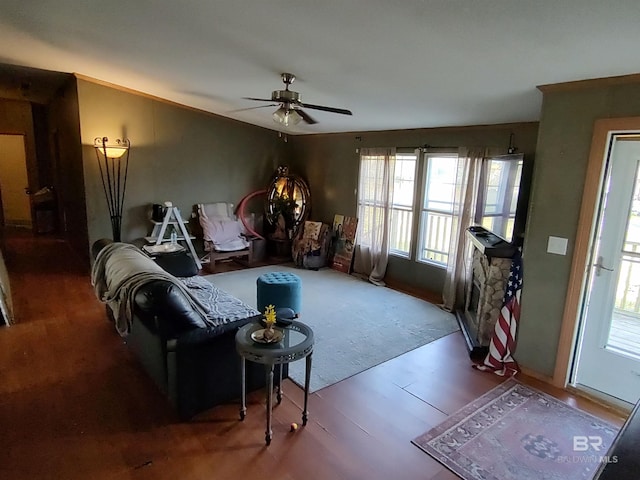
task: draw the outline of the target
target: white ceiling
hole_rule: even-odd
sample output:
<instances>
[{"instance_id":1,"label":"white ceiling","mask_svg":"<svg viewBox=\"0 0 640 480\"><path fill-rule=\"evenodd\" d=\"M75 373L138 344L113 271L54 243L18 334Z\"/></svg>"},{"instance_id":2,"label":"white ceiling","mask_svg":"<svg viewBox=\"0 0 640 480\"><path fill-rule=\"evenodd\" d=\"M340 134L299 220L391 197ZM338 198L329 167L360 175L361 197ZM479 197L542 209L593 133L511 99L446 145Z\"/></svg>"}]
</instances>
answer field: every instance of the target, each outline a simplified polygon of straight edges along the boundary
<instances>
[{"instance_id":1,"label":"white ceiling","mask_svg":"<svg viewBox=\"0 0 640 480\"><path fill-rule=\"evenodd\" d=\"M292 88L301 93L302 101L353 110L353 117L307 110L319 123L288 128L290 134L416 128L532 121L539 118L541 98L537 85L640 72L640 0L396 0L185 0L178 2L143 0L2 0L0 15L0 62L66 72L75 72L267 128L278 129L270 117L275 107L237 112L233 110L263 105L241 97L270 98L271 91L283 88L279 74L290 71L298 77Z\"/></svg>"}]
</instances>

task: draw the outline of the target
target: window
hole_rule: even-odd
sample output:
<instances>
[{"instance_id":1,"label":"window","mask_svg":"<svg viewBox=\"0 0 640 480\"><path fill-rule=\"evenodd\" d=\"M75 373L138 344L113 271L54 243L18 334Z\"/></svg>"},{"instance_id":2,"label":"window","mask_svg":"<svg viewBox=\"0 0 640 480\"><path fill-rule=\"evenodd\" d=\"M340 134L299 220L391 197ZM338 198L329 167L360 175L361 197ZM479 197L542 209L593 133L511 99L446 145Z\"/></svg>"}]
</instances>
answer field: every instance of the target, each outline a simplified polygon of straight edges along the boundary
<instances>
[{"instance_id":1,"label":"window","mask_svg":"<svg viewBox=\"0 0 640 480\"><path fill-rule=\"evenodd\" d=\"M393 194L391 199L390 240L390 253L398 256L410 257L412 236L413 214L417 157L414 153L396 153L394 165ZM367 155L362 157L359 184L359 218L363 220L359 228L359 243L363 245L371 245L373 236L381 234L377 229L383 228L384 207L380 201L376 201L382 188L382 171L384 167L384 156L378 155Z\"/></svg>"},{"instance_id":2,"label":"window","mask_svg":"<svg viewBox=\"0 0 640 480\"><path fill-rule=\"evenodd\" d=\"M480 182L481 186L478 199L475 221L490 231L509 241L512 240L523 165L522 155L509 155L485 160Z\"/></svg>"},{"instance_id":3,"label":"window","mask_svg":"<svg viewBox=\"0 0 640 480\"><path fill-rule=\"evenodd\" d=\"M431 155L427 154L425 158L425 166L423 188L424 192L420 220L418 261L433 263L444 266L447 264L453 224L454 203L456 184L457 164L455 155L436 154Z\"/></svg>"},{"instance_id":4,"label":"window","mask_svg":"<svg viewBox=\"0 0 640 480\"><path fill-rule=\"evenodd\" d=\"M428 154L420 157L416 152L396 151L393 167L393 187L389 223L389 254L441 266L446 266L448 259L450 241L454 218L454 200L458 162L456 153ZM358 215L360 219L358 244L370 246L373 238L380 238L384 224L384 206L380 200L375 200L382 197L379 193L383 187L382 180L385 157L381 155L361 155L359 186Z\"/></svg>"},{"instance_id":5,"label":"window","mask_svg":"<svg viewBox=\"0 0 640 480\"><path fill-rule=\"evenodd\" d=\"M415 194L415 178L417 162L417 156L413 153L397 153L394 172L394 179L392 209L390 225L390 253L408 258L410 256L412 235L414 198Z\"/></svg>"}]
</instances>

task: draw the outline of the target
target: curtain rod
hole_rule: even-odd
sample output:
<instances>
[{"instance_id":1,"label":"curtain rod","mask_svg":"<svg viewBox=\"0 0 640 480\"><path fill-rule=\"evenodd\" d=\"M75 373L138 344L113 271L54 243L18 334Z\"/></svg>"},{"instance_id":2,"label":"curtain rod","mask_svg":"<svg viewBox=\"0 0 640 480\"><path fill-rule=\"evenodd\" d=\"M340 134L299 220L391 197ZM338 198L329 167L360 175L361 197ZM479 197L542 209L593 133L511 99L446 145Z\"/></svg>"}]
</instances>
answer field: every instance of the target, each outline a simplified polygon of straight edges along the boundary
<instances>
[{"instance_id":1,"label":"curtain rod","mask_svg":"<svg viewBox=\"0 0 640 480\"><path fill-rule=\"evenodd\" d=\"M464 147L459 146L437 146L426 144L423 145L415 146L395 146L396 150L415 150L417 149L423 152L430 149L435 150L457 150ZM484 147L476 147L479 148L484 148L488 150L493 149L500 149L504 147L496 146L486 146ZM513 151L510 153L517 153L517 148L513 147L508 148ZM381 147L360 147L363 148L383 148Z\"/></svg>"},{"instance_id":2,"label":"curtain rod","mask_svg":"<svg viewBox=\"0 0 640 480\"><path fill-rule=\"evenodd\" d=\"M398 146L394 147L397 149L410 150L414 150L418 149L422 150L431 149L447 149L456 150L460 148L460 146L437 146L425 144L421 145L415 146L417 145L407 146ZM384 148L382 147L361 147L364 148Z\"/></svg>"},{"instance_id":3,"label":"curtain rod","mask_svg":"<svg viewBox=\"0 0 640 480\"><path fill-rule=\"evenodd\" d=\"M395 148L410 149L418 149L422 151L431 149L435 150L442 149L457 150L461 148L483 148L488 151L495 149L503 149L503 147L497 146L480 146L476 147L458 146L435 146L427 144L421 146L415 147L397 147ZM511 146L506 149L507 154L517 154L517 148Z\"/></svg>"},{"instance_id":4,"label":"curtain rod","mask_svg":"<svg viewBox=\"0 0 640 480\"><path fill-rule=\"evenodd\" d=\"M461 147L459 146L436 146L427 144L423 144L423 145L416 146L412 146L396 147L398 149L418 149L422 151L428 150L431 149L440 149L457 150Z\"/></svg>"},{"instance_id":5,"label":"curtain rod","mask_svg":"<svg viewBox=\"0 0 640 480\"><path fill-rule=\"evenodd\" d=\"M457 151L461 146L434 146L425 144L425 145L418 146L412 145L414 146L395 146L396 150L413 150L411 151L419 150L423 152L430 149L435 150L453 150ZM360 147L356 148L357 154L361 148L386 148L384 147Z\"/></svg>"}]
</instances>

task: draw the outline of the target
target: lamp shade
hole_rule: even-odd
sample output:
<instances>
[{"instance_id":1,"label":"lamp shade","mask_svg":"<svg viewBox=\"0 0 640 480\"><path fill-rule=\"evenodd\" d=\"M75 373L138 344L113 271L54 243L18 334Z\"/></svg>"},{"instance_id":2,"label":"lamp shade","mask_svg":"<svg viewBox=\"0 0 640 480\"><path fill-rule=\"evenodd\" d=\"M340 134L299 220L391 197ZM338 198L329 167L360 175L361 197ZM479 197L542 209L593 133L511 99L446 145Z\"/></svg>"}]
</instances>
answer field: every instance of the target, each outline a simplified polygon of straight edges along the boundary
<instances>
[{"instance_id":1,"label":"lamp shade","mask_svg":"<svg viewBox=\"0 0 640 480\"><path fill-rule=\"evenodd\" d=\"M279 123L285 126L293 125L297 125L302 119L300 115L295 109L289 108L285 106L281 106L272 115L275 122Z\"/></svg>"},{"instance_id":2,"label":"lamp shade","mask_svg":"<svg viewBox=\"0 0 640 480\"><path fill-rule=\"evenodd\" d=\"M123 156L128 150L130 146L129 140L125 139L117 139L110 143L108 137L97 137L94 141L94 146L97 152L98 153L108 158L119 158Z\"/></svg>"},{"instance_id":3,"label":"lamp shade","mask_svg":"<svg viewBox=\"0 0 640 480\"><path fill-rule=\"evenodd\" d=\"M283 107L279 107L273 114L272 116L274 121L278 123L284 124L286 117L287 110Z\"/></svg>"}]
</instances>

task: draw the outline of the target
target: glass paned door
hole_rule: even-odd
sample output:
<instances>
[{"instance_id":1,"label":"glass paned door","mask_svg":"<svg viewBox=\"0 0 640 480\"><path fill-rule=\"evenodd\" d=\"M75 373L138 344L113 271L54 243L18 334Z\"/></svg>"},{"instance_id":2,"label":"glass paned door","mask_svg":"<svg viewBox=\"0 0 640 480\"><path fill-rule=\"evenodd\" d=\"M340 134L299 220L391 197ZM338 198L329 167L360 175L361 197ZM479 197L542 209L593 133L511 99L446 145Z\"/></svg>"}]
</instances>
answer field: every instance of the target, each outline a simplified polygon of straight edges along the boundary
<instances>
[{"instance_id":1,"label":"glass paned door","mask_svg":"<svg viewBox=\"0 0 640 480\"><path fill-rule=\"evenodd\" d=\"M617 350L621 353L640 357L640 168L636 164L635 185L626 224L626 231L621 253L621 258L616 291L615 303L612 320L607 338L607 347Z\"/></svg>"},{"instance_id":2,"label":"glass paned door","mask_svg":"<svg viewBox=\"0 0 640 480\"><path fill-rule=\"evenodd\" d=\"M637 402L640 397L640 296L640 141L613 135L607 155L607 168L596 226L592 240L593 246L589 271L589 281L586 288L574 379L575 383L631 403Z\"/></svg>"}]
</instances>

